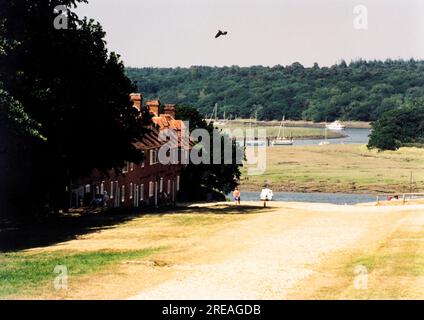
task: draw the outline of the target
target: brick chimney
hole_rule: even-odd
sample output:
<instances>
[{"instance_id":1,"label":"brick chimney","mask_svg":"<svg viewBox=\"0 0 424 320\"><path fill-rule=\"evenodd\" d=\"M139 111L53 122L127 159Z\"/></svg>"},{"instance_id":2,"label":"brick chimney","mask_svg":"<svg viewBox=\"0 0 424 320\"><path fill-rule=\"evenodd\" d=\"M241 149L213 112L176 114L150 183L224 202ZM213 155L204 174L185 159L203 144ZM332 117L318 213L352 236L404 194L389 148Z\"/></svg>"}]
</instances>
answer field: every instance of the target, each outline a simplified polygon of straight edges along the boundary
<instances>
[{"instance_id":1,"label":"brick chimney","mask_svg":"<svg viewBox=\"0 0 424 320\"><path fill-rule=\"evenodd\" d=\"M175 119L176 115L176 108L175 104L165 104L164 112L165 114L170 116Z\"/></svg>"},{"instance_id":2,"label":"brick chimney","mask_svg":"<svg viewBox=\"0 0 424 320\"><path fill-rule=\"evenodd\" d=\"M147 101L146 103L148 110L156 116L159 116L159 110L160 102L158 100L154 100L152 101Z\"/></svg>"},{"instance_id":3,"label":"brick chimney","mask_svg":"<svg viewBox=\"0 0 424 320\"><path fill-rule=\"evenodd\" d=\"M142 95L139 93L131 93L130 95L130 99L133 103L133 106L140 111L142 107Z\"/></svg>"}]
</instances>

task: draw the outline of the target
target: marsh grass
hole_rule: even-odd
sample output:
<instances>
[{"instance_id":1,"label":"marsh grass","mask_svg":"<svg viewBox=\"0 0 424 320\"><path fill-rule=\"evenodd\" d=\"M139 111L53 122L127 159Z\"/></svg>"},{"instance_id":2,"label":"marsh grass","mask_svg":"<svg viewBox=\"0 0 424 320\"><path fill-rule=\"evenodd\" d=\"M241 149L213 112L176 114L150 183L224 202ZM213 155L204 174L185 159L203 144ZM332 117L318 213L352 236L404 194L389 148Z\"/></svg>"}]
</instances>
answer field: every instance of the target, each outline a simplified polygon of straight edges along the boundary
<instances>
[{"instance_id":1,"label":"marsh grass","mask_svg":"<svg viewBox=\"0 0 424 320\"><path fill-rule=\"evenodd\" d=\"M325 134L323 128L299 127L286 127L285 132L285 136L299 139L303 139L312 138L317 139L324 138ZM221 126L217 127L221 129L235 130L241 130L243 131L250 128L254 130L254 134L257 135L259 130L266 130L267 137L273 137L278 136L278 134L280 127L279 125L270 126L268 125L255 125L251 127L248 125L238 124L228 124ZM329 138L338 138L342 136L342 133L332 131L328 130L327 134Z\"/></svg>"},{"instance_id":2,"label":"marsh grass","mask_svg":"<svg viewBox=\"0 0 424 320\"><path fill-rule=\"evenodd\" d=\"M413 173L413 185L414 193L424 189L424 150L415 148L402 148L397 151L378 152L374 150L369 150L363 145L331 145L325 146L298 146L279 148L273 147L267 148L267 164L265 173L259 176L246 176L246 171L243 172L242 188L255 190L265 183L271 183L275 191L307 191L359 193L378 192L376 193L409 192L410 186L410 174Z\"/></svg>"}]
</instances>

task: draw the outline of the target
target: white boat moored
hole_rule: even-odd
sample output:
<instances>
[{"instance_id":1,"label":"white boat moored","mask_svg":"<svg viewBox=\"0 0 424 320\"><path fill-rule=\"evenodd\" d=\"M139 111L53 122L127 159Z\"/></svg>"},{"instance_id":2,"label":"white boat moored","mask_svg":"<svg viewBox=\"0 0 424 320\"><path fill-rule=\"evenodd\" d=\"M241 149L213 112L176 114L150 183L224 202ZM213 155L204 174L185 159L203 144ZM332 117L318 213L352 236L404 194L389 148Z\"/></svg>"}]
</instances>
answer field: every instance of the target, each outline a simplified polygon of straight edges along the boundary
<instances>
[{"instance_id":1,"label":"white boat moored","mask_svg":"<svg viewBox=\"0 0 424 320\"><path fill-rule=\"evenodd\" d=\"M344 125L339 121L335 121L330 124L327 124L326 127L327 129L335 131L340 131L345 129L345 125Z\"/></svg>"}]
</instances>

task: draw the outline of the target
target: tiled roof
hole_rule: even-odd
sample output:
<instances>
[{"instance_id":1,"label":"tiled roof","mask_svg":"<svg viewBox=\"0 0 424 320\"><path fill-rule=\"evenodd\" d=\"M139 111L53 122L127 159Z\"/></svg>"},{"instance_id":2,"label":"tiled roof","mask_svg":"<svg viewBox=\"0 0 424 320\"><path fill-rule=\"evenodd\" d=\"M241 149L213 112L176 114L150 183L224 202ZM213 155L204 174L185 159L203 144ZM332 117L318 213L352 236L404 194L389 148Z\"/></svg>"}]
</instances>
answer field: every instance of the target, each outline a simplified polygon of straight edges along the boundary
<instances>
[{"instance_id":1,"label":"tiled roof","mask_svg":"<svg viewBox=\"0 0 424 320\"><path fill-rule=\"evenodd\" d=\"M157 117L153 117L152 120L156 126L151 126L148 133L146 134L134 144L138 149L149 149L158 148L168 142L166 141L159 141L159 132L166 129L175 130L177 133L177 138L171 135L168 141L172 142L180 147L184 147L182 140L182 129L184 129L184 125L183 121L174 119L168 115L162 115ZM189 139L188 148L192 147L195 143Z\"/></svg>"},{"instance_id":2,"label":"tiled roof","mask_svg":"<svg viewBox=\"0 0 424 320\"><path fill-rule=\"evenodd\" d=\"M146 101L146 105L152 115L152 119L151 117L152 124L148 126L149 132L142 137L134 144L137 148L142 149L151 149L160 147L167 142L165 141L159 141L159 132L168 129L177 131L178 141L175 141L175 136L171 137L171 141L174 140L175 144L181 147L185 147L182 142L182 133L185 128L184 121L174 119L170 113L157 115L159 108L160 104L160 100L149 100L151 101ZM131 94L131 99L134 101L140 98L142 99L142 94ZM165 106L165 111L171 109L175 110L175 105L167 104ZM189 143L188 149L194 145L194 142L189 140L188 145Z\"/></svg>"}]
</instances>

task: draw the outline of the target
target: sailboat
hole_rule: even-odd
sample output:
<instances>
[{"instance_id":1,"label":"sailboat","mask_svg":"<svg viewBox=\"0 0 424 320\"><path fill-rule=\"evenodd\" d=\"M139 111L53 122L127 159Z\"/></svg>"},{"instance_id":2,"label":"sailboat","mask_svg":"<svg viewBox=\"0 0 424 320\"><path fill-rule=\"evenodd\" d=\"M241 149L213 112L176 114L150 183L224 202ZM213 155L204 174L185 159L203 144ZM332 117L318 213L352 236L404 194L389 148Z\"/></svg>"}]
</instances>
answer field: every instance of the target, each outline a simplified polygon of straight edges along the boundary
<instances>
[{"instance_id":1,"label":"sailboat","mask_svg":"<svg viewBox=\"0 0 424 320\"><path fill-rule=\"evenodd\" d=\"M222 120L221 121L218 117L218 104L216 103L214 107L213 113L212 114L214 118L210 120L212 122L213 120L214 125L221 126L226 124L225 114L225 110L224 113L224 119Z\"/></svg>"},{"instance_id":2,"label":"sailboat","mask_svg":"<svg viewBox=\"0 0 424 320\"><path fill-rule=\"evenodd\" d=\"M330 143L327 138L328 138L328 129L326 125L325 130L325 140L320 142L319 145L320 146L327 145L331 144Z\"/></svg>"},{"instance_id":3,"label":"sailboat","mask_svg":"<svg viewBox=\"0 0 424 320\"><path fill-rule=\"evenodd\" d=\"M285 135L285 116L283 116L282 122L281 122L278 134L278 136L274 141L273 139L272 144L273 146L284 145L293 145L294 142L292 137L288 138ZM283 135L281 137L281 130L283 131Z\"/></svg>"}]
</instances>

